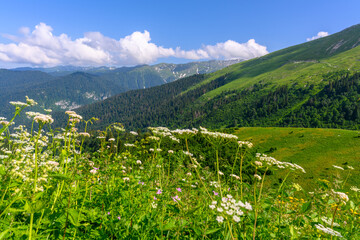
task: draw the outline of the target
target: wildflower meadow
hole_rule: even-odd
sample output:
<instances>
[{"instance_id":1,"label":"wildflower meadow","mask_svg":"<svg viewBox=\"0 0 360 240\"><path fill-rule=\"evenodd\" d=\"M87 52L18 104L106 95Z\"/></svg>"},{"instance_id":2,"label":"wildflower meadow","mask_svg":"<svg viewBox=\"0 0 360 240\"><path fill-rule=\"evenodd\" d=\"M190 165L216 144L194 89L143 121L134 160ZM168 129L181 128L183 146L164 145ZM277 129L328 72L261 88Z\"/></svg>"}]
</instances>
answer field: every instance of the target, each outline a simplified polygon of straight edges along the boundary
<instances>
[{"instance_id":1,"label":"wildflower meadow","mask_svg":"<svg viewBox=\"0 0 360 240\"><path fill-rule=\"evenodd\" d=\"M87 131L95 118L86 120L72 111L67 111L68 119L67 125L55 130L49 109L47 113L25 112L37 102L27 98L26 103L14 102L15 112L13 119L0 118L0 199L0 239L286 239L360 239L359 215L360 189L356 186L349 186L346 181L351 177L352 167L330 166L340 172L336 179L321 179L314 181L312 191L306 190L291 175L306 175L306 169L294 163L279 161L265 154L254 152L252 143L245 141L239 136L209 130L205 128L171 130L165 127L150 127L146 133L125 130L120 123L113 123L102 131ZM13 123L23 111L33 121L30 128ZM269 183L269 175L274 175L278 171L286 171L286 176L281 183Z\"/></svg>"}]
</instances>

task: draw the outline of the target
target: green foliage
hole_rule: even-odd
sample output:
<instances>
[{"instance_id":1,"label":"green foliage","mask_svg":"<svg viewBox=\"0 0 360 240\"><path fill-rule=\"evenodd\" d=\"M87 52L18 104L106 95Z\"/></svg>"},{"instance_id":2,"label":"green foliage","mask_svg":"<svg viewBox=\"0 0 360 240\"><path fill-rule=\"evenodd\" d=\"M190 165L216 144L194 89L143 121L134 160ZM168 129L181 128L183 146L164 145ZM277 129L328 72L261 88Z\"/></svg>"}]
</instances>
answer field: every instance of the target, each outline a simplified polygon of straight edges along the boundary
<instances>
[{"instance_id":1,"label":"green foliage","mask_svg":"<svg viewBox=\"0 0 360 240\"><path fill-rule=\"evenodd\" d=\"M314 192L304 191L299 181L290 176L306 174L304 169L295 163L283 162L257 152L249 141L239 141L237 136L227 133L213 132L203 128L170 130L164 127L154 128L142 135L136 132L125 133L121 124L114 123L97 133L95 143L88 142L90 147L85 147L86 132L78 132L76 125L83 118L74 112L67 112L69 119L67 126L61 131L56 130L42 131L51 121L42 114L34 118L34 124L39 124L39 130L28 132L23 126L11 130L7 127L10 123L3 122L0 153L0 239L57 239L61 238L84 239L197 239L201 238L222 239L307 239L327 238L334 235L356 240L360 235L358 226L360 195L360 189L353 186L348 194L344 191L352 171L358 171L349 166L333 166L338 172L331 181L321 178L313 183ZM288 172L279 185L267 184L268 177L282 169Z\"/></svg>"}]
</instances>

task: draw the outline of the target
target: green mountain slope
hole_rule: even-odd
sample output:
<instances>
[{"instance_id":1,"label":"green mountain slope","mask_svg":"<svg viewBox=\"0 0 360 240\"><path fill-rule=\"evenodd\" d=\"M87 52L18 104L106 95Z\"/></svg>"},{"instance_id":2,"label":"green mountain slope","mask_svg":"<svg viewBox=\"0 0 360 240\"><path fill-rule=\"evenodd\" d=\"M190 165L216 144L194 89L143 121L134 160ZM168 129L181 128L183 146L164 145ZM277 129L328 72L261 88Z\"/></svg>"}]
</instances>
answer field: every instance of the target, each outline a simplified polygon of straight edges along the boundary
<instances>
[{"instance_id":1,"label":"green mountain slope","mask_svg":"<svg viewBox=\"0 0 360 240\"><path fill-rule=\"evenodd\" d=\"M158 99L159 94L167 89L173 89L187 79L178 80L176 86L171 83L157 88L150 89L145 92L141 91L121 95L108 99L102 103L92 105L79 109L79 113L89 117L100 117L102 124L118 121L133 128L140 128L157 125L164 125L176 127L186 127L202 125L216 128L236 126L290 126L359 128L359 102L353 99L360 98L359 78L357 73L360 69L360 47L356 47L360 42L360 25L356 25L336 34L292 47L269 54L263 57L232 65L214 73L205 75L204 79L186 88L176 96L172 95L161 94L162 98ZM320 106L317 99L328 102L324 108ZM318 106L309 111L310 100ZM304 116L307 121L293 121ZM133 96L143 96L139 99ZM330 92L323 92L330 88ZM350 85L344 84L349 81Z\"/></svg>"},{"instance_id":2,"label":"green mountain slope","mask_svg":"<svg viewBox=\"0 0 360 240\"><path fill-rule=\"evenodd\" d=\"M265 153L276 158L277 160L296 163L304 167L307 173L299 176L295 175L288 176L292 179L297 178L296 182L311 191L312 185L317 179L327 179L331 176L340 173L338 169L331 166L336 165L346 168L347 165L354 167L355 170L351 172L352 176L348 179L351 186L360 182L359 172L360 166L360 156L357 154L360 150L360 133L357 131L353 131L337 129L289 128L264 128L260 127L248 128L246 127L231 131L240 137L239 139L251 141L254 145L254 151ZM272 176L274 182L278 182L278 178L284 178L287 172L281 171ZM346 176L349 172L342 172L342 176Z\"/></svg>"}]
</instances>

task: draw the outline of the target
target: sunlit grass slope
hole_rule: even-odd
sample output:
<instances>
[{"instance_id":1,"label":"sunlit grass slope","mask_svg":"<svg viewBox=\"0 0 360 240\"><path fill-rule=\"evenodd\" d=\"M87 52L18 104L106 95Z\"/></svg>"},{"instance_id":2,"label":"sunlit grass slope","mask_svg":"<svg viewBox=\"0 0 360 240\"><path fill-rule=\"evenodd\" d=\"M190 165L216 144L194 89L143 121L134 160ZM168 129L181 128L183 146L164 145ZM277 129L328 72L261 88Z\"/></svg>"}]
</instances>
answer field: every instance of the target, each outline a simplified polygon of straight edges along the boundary
<instances>
[{"instance_id":1,"label":"sunlit grass slope","mask_svg":"<svg viewBox=\"0 0 360 240\"><path fill-rule=\"evenodd\" d=\"M285 49L274 52L262 57L254 59L230 66L214 73L208 75L207 79L198 85L191 88L190 90L212 81L222 76L226 76L229 83L210 91L203 95L202 99L207 100L227 90L242 89L250 86L259 82L268 82L272 84L291 84L295 83L302 84L319 84L322 79L322 75L329 72L341 70L359 71L360 67L359 56L360 50L357 46L360 32L360 25L356 25L328 37L290 47Z\"/></svg>"},{"instance_id":2,"label":"sunlit grass slope","mask_svg":"<svg viewBox=\"0 0 360 240\"><path fill-rule=\"evenodd\" d=\"M257 127L245 127L235 131L235 134L244 140L248 140L252 142L256 151L265 153L281 161L292 162L303 166L307 173L298 178L298 182L309 189L314 180L328 178L335 174L339 174L339 170L332 166L335 165L343 167L349 165L355 168L349 181L352 185L360 184L360 154L360 132L356 131L332 129L296 128L279 128L271 127L267 128ZM273 182L287 173L284 172L278 172L273 175Z\"/></svg>"}]
</instances>

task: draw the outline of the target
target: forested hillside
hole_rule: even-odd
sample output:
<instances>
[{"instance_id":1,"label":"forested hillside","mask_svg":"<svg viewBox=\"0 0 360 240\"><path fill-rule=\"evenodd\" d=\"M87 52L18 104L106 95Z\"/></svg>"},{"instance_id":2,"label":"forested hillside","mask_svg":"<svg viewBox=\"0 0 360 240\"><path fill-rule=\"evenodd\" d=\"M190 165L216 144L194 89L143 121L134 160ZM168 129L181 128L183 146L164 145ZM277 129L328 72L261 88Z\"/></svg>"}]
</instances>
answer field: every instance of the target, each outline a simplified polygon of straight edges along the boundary
<instances>
[{"instance_id":1,"label":"forested hillside","mask_svg":"<svg viewBox=\"0 0 360 240\"><path fill-rule=\"evenodd\" d=\"M272 53L262 57L230 66L214 73L196 76L197 81L192 81L192 77L180 79L176 82L145 90L134 91L116 96L103 102L79 108L78 112L87 118L96 117L100 119L99 124L93 126L97 128L115 121L123 123L127 127L135 129L151 126L191 127L200 125L212 128L218 128L252 126L285 126L308 127L323 127L355 129L359 129L359 81L360 63L359 58L360 50L357 46L360 42L360 25L356 25L343 31L324 38L305 43Z\"/></svg>"}]
</instances>

